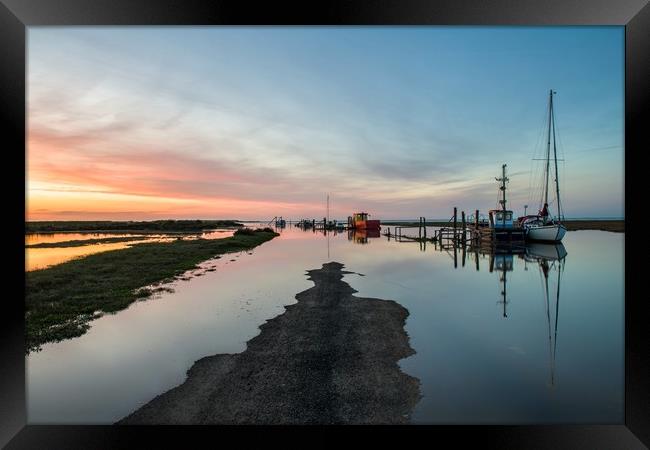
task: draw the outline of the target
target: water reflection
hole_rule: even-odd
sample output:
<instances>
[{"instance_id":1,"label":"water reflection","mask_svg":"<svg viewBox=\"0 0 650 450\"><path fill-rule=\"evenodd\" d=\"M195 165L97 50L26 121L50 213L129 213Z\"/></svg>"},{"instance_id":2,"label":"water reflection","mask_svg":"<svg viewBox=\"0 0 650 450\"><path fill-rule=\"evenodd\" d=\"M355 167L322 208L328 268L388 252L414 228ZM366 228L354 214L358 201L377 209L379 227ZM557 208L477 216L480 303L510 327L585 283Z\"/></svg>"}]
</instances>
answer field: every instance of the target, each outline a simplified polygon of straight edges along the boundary
<instances>
[{"instance_id":1,"label":"water reflection","mask_svg":"<svg viewBox=\"0 0 650 450\"><path fill-rule=\"evenodd\" d=\"M380 237L380 229L366 229L362 230L348 230L348 240L356 244L369 244L369 239L378 238Z\"/></svg>"},{"instance_id":2,"label":"water reflection","mask_svg":"<svg viewBox=\"0 0 650 450\"><path fill-rule=\"evenodd\" d=\"M220 239L233 236L235 230L231 228L196 231L198 232L139 233L109 232L111 233L82 232L30 233L25 235L25 270L29 271L47 268L73 259L87 256L93 254L113 250L123 249L135 244L147 242L164 242L176 239ZM93 240L110 239L112 238L124 238L124 241L116 242L103 242L89 243ZM27 247L39 244L51 244L47 247ZM71 241L81 241L72 246L65 246Z\"/></svg>"},{"instance_id":3,"label":"water reflection","mask_svg":"<svg viewBox=\"0 0 650 450\"><path fill-rule=\"evenodd\" d=\"M330 261L341 261L351 273L343 277L361 296L396 300L410 311L405 326L415 354L398 362L404 372L421 380L422 397L412 416L413 423L612 423L622 421L624 392L623 337L623 253L624 235L597 231L567 232L565 246L529 245L506 252L368 236L289 225L273 240L239 256L209 261L202 276L174 282L175 292L163 293L157 299L138 303L121 312L95 320L85 336L44 346L41 352L28 355L28 411L30 423L112 423L159 394L181 383L193 362L210 354L243 352L248 340L259 333L259 326L295 302L294 295L313 286L304 272Z\"/></svg>"},{"instance_id":4,"label":"water reflection","mask_svg":"<svg viewBox=\"0 0 650 450\"><path fill-rule=\"evenodd\" d=\"M523 270L528 271L530 265L536 265L539 271L545 308L548 336L550 377L550 386L555 387L555 357L557 349L557 327L559 315L561 277L563 273L567 251L562 243L554 244L528 243L524 246L484 248L453 243L446 244L434 243L434 248L449 252L453 252L454 268L458 268L458 253L462 255L462 267L465 267L466 255L470 254L474 258L476 271L480 271L480 259L489 258L489 272L498 274L499 288L499 297L497 304L502 305L502 317L508 319L507 306L510 302L508 295L508 278L510 273L514 271L514 257L524 261ZM549 278L552 282L555 277L555 292L551 292L549 288ZM425 250L427 246L420 246Z\"/></svg>"},{"instance_id":5,"label":"water reflection","mask_svg":"<svg viewBox=\"0 0 650 450\"><path fill-rule=\"evenodd\" d=\"M550 381L551 387L555 387L555 365L557 346L557 330L559 314L560 294L561 277L564 271L565 261L567 251L562 243L556 245L544 244L532 244L527 246L524 258L528 262L537 262L541 278L543 278L548 333L550 368ZM549 275L555 275L557 278L555 296L554 315L554 319L551 320L553 306L549 290ZM551 322L553 322L553 335L551 335Z\"/></svg>"}]
</instances>

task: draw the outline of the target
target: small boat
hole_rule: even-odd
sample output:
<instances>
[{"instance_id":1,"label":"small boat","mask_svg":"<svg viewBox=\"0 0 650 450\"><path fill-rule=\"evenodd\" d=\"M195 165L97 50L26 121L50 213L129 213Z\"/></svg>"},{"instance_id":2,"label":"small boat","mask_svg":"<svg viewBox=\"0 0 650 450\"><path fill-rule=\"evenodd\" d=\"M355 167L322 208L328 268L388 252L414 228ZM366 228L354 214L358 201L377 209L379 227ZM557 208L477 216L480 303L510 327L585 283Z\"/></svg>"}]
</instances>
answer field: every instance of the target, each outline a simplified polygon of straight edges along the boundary
<instances>
[{"instance_id":1,"label":"small boat","mask_svg":"<svg viewBox=\"0 0 650 450\"><path fill-rule=\"evenodd\" d=\"M543 206L539 211L537 215L531 215L518 218L521 227L525 230L526 240L545 242L561 242L566 232L566 227L562 224L563 214L561 206L559 191L559 181L557 161L557 149L555 135L555 123L553 109L553 97L554 91L550 89L549 100L547 146L545 162L544 181L544 191L542 201ZM553 139L553 157L555 173L555 188L557 211L557 216L554 220L550 214L548 199L549 187L551 135Z\"/></svg>"},{"instance_id":2,"label":"small boat","mask_svg":"<svg viewBox=\"0 0 650 450\"><path fill-rule=\"evenodd\" d=\"M358 213L354 213L353 216L349 217L348 218L349 227L354 229L361 230L380 230L380 220L368 220L369 214L365 212L360 212Z\"/></svg>"},{"instance_id":3,"label":"small boat","mask_svg":"<svg viewBox=\"0 0 650 450\"><path fill-rule=\"evenodd\" d=\"M489 226L481 226L481 224L474 230L474 234L481 243L488 244L498 247L507 248L509 250L524 243L525 239L524 232L516 221L513 220L513 211L506 208L506 183L510 180L506 175L506 170L507 164L502 164L502 176L494 179L499 182L500 200L497 201L499 205L498 209L492 209L488 211Z\"/></svg>"}]
</instances>

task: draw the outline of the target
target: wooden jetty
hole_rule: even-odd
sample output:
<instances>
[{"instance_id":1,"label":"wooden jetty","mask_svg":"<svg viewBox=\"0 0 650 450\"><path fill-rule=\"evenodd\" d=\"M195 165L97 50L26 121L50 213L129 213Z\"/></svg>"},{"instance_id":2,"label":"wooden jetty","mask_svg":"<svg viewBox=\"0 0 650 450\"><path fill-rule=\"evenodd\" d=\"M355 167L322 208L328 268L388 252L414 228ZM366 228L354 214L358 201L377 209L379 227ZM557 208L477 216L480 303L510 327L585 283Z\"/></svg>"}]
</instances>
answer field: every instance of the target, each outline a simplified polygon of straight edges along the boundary
<instances>
[{"instance_id":1,"label":"wooden jetty","mask_svg":"<svg viewBox=\"0 0 650 450\"><path fill-rule=\"evenodd\" d=\"M479 209L475 210L474 215L467 217L464 211L461 211L460 222L458 216L458 209L454 206L453 213L446 225L434 230L433 237L427 238L426 218L420 216L418 225L409 225L395 226L392 234L389 226L383 235L401 242L438 242L442 248L447 247L465 246L482 247L489 249L500 247L511 248L523 246L526 238L525 231L513 217L513 211L506 209L506 183L508 179L505 171L506 167L505 163L502 167L502 177L495 179L500 182L501 199L499 200L500 208L488 211L487 218L479 216ZM418 228L418 237L403 234L403 230L408 228Z\"/></svg>"}]
</instances>

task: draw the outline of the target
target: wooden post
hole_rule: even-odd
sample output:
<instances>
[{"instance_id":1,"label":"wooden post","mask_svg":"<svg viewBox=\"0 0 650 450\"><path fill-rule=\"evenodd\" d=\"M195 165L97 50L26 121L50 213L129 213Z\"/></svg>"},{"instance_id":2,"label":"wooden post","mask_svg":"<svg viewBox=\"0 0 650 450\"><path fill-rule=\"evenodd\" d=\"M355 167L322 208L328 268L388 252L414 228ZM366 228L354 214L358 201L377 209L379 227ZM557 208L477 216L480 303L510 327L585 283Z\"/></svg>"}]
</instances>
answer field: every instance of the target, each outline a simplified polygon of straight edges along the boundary
<instances>
[{"instance_id":1,"label":"wooden post","mask_svg":"<svg viewBox=\"0 0 650 450\"><path fill-rule=\"evenodd\" d=\"M462 238L463 242L465 241L466 223L465 216L465 212L463 211L461 212L462 222Z\"/></svg>"},{"instance_id":2,"label":"wooden post","mask_svg":"<svg viewBox=\"0 0 650 450\"><path fill-rule=\"evenodd\" d=\"M422 237L422 218L420 215L419 220L419 228L418 226L419 234L419 239L423 238Z\"/></svg>"},{"instance_id":3,"label":"wooden post","mask_svg":"<svg viewBox=\"0 0 650 450\"><path fill-rule=\"evenodd\" d=\"M457 223L457 207L454 207L453 219L454 237L454 239L456 235Z\"/></svg>"},{"instance_id":4,"label":"wooden post","mask_svg":"<svg viewBox=\"0 0 650 450\"><path fill-rule=\"evenodd\" d=\"M454 254L454 268L456 269L458 264L457 257L457 247L455 242L453 242Z\"/></svg>"},{"instance_id":5,"label":"wooden post","mask_svg":"<svg viewBox=\"0 0 650 450\"><path fill-rule=\"evenodd\" d=\"M475 249L476 266L476 270L479 271L479 257L478 248L476 251Z\"/></svg>"},{"instance_id":6,"label":"wooden post","mask_svg":"<svg viewBox=\"0 0 650 450\"><path fill-rule=\"evenodd\" d=\"M427 237L426 224L426 219L427 218L423 217L423 229L424 239L428 238Z\"/></svg>"},{"instance_id":7,"label":"wooden post","mask_svg":"<svg viewBox=\"0 0 650 450\"><path fill-rule=\"evenodd\" d=\"M479 225L479 209L475 210L475 226L478 230Z\"/></svg>"}]
</instances>

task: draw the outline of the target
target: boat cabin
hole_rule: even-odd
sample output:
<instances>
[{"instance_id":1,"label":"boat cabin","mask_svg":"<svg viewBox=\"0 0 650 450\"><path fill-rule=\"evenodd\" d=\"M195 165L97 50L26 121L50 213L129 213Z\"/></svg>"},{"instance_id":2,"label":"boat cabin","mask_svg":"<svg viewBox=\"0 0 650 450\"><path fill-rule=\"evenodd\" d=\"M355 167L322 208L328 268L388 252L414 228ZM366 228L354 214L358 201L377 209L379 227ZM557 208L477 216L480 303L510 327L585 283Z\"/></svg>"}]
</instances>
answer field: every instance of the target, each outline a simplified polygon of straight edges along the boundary
<instances>
[{"instance_id":1,"label":"boat cabin","mask_svg":"<svg viewBox=\"0 0 650 450\"><path fill-rule=\"evenodd\" d=\"M380 220L368 220L369 214L364 212L358 212L360 213L355 213L350 217L348 219L350 228L359 229L380 229Z\"/></svg>"},{"instance_id":2,"label":"boat cabin","mask_svg":"<svg viewBox=\"0 0 650 450\"><path fill-rule=\"evenodd\" d=\"M514 228L513 215L513 211L500 209L498 210L489 210L489 220L491 228L500 229L510 229Z\"/></svg>"}]
</instances>

